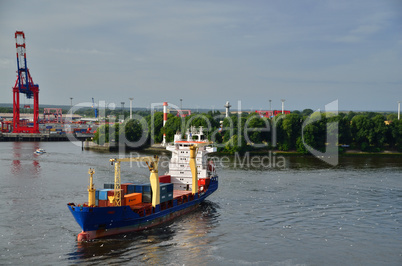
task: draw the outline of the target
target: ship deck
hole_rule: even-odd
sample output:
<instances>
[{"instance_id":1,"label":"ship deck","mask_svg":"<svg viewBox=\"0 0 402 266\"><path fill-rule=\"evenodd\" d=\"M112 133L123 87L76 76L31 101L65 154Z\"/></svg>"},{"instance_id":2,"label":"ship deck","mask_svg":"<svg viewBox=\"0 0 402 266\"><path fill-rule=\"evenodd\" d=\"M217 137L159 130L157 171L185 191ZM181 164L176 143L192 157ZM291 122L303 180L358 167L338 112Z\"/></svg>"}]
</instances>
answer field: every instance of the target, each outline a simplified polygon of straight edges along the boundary
<instances>
[{"instance_id":1,"label":"ship deck","mask_svg":"<svg viewBox=\"0 0 402 266\"><path fill-rule=\"evenodd\" d=\"M172 200L160 203L160 211L165 210L170 208L174 206L174 202L176 199L178 205L185 203L194 199L194 196L191 191L175 190L173 192L173 198ZM142 217L150 215L154 213L154 211L152 208L152 204L150 203L140 203L133 205L129 206L134 212L138 214Z\"/></svg>"}]
</instances>

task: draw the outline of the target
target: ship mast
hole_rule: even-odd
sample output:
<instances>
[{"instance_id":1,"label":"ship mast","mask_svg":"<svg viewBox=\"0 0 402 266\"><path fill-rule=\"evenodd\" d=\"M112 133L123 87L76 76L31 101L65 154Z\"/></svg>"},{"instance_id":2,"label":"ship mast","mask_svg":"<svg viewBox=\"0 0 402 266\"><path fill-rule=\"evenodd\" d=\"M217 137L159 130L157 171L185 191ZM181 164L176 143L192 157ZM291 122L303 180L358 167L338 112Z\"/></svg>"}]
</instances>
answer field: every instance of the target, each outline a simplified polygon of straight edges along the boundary
<instances>
[{"instance_id":1,"label":"ship mast","mask_svg":"<svg viewBox=\"0 0 402 266\"><path fill-rule=\"evenodd\" d=\"M95 170L90 168L88 172L88 173L90 176L89 184L88 189L88 206L91 207L96 205L95 194L95 187L93 183L93 176L95 172Z\"/></svg>"}]
</instances>

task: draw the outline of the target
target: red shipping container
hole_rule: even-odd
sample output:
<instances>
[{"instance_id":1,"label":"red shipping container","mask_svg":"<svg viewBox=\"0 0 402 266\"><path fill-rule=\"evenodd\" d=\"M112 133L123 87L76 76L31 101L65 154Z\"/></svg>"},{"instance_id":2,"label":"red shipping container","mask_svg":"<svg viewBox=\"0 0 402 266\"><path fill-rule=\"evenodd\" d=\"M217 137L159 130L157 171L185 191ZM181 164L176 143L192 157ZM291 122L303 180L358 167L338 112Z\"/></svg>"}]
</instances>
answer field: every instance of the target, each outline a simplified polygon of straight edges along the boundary
<instances>
[{"instance_id":1,"label":"red shipping container","mask_svg":"<svg viewBox=\"0 0 402 266\"><path fill-rule=\"evenodd\" d=\"M114 205L113 201L112 203L110 203L109 198L109 196L114 196L114 190L109 190L111 191L107 191L108 198L107 201L107 206L109 207L113 207ZM124 194L124 190L122 189L120 189L121 195L121 201L123 207L124 203L123 205Z\"/></svg>"},{"instance_id":2,"label":"red shipping container","mask_svg":"<svg viewBox=\"0 0 402 266\"><path fill-rule=\"evenodd\" d=\"M121 188L124 192L124 196L126 194L128 194L127 191L127 186L132 184L134 183L123 183L122 185L121 183Z\"/></svg>"},{"instance_id":3,"label":"red shipping container","mask_svg":"<svg viewBox=\"0 0 402 266\"><path fill-rule=\"evenodd\" d=\"M171 176L169 175L162 175L164 176L159 176L159 182L162 183L171 183Z\"/></svg>"},{"instance_id":4,"label":"red shipping container","mask_svg":"<svg viewBox=\"0 0 402 266\"><path fill-rule=\"evenodd\" d=\"M113 202L111 204L109 200L107 200L107 207L114 207L115 206ZM121 201L121 206L125 206L126 205L125 202L126 202L124 198L122 198Z\"/></svg>"},{"instance_id":5,"label":"red shipping container","mask_svg":"<svg viewBox=\"0 0 402 266\"><path fill-rule=\"evenodd\" d=\"M110 196L114 196L114 190L111 190L107 192L108 198ZM121 197L123 198L124 196L124 190L122 189L120 189L121 193Z\"/></svg>"},{"instance_id":6,"label":"red shipping container","mask_svg":"<svg viewBox=\"0 0 402 266\"><path fill-rule=\"evenodd\" d=\"M107 207L108 205L108 200L99 200L98 202L98 206L101 207Z\"/></svg>"}]
</instances>

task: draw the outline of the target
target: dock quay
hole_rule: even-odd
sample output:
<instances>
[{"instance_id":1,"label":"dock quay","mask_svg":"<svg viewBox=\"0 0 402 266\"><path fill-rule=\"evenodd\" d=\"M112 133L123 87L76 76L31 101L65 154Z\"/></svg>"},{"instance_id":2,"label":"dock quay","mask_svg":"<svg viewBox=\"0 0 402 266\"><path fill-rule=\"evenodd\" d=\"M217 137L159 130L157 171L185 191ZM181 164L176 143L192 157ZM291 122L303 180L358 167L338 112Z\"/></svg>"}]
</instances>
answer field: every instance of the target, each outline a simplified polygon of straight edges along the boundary
<instances>
[{"instance_id":1,"label":"dock quay","mask_svg":"<svg viewBox=\"0 0 402 266\"><path fill-rule=\"evenodd\" d=\"M83 141L94 136L92 134L72 133L67 135L68 134L62 134L42 133L0 133L0 141L71 141L69 140Z\"/></svg>"}]
</instances>

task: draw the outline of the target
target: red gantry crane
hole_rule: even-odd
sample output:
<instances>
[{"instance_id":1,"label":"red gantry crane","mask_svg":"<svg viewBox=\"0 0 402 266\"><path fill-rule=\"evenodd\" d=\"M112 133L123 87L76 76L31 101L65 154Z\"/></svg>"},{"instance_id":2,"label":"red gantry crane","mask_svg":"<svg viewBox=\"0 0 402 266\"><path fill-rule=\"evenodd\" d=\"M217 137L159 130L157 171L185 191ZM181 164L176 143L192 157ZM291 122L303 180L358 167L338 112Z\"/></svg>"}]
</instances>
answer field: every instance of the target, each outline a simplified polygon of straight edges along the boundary
<instances>
[{"instance_id":1,"label":"red gantry crane","mask_svg":"<svg viewBox=\"0 0 402 266\"><path fill-rule=\"evenodd\" d=\"M16 31L15 36L16 42L17 58L17 62L18 74L16 82L13 88L13 133L39 133L39 98L38 100L39 92L39 84L34 84L28 68L27 66L26 53L25 36L23 31ZM25 94L28 99L33 98L33 125L29 125L26 121L20 121L20 101L19 94L21 93Z\"/></svg>"}]
</instances>

